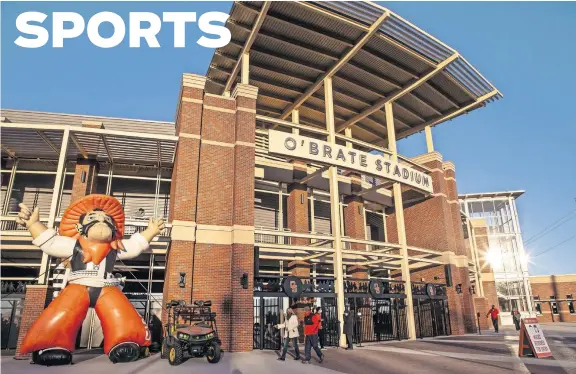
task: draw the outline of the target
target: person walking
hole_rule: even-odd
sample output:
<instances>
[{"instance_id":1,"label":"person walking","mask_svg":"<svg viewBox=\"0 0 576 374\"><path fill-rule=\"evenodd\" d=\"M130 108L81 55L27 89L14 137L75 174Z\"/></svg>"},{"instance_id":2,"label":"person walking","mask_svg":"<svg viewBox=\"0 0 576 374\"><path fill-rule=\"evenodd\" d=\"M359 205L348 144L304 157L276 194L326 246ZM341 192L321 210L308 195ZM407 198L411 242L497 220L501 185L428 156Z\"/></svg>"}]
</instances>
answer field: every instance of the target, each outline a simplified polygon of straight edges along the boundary
<instances>
[{"instance_id":1,"label":"person walking","mask_svg":"<svg viewBox=\"0 0 576 374\"><path fill-rule=\"evenodd\" d=\"M521 314L520 313L517 308L514 308L512 312L513 321L515 325L516 331L519 331L520 329Z\"/></svg>"},{"instance_id":2,"label":"person walking","mask_svg":"<svg viewBox=\"0 0 576 374\"><path fill-rule=\"evenodd\" d=\"M310 307L306 306L305 309L304 323L305 345L305 359L301 361L304 364L309 364L311 357L311 349L313 348L317 355L319 359L319 363L322 363L324 359L324 356L318 346L318 334L320 322L320 317L318 314L312 313Z\"/></svg>"},{"instance_id":3,"label":"person walking","mask_svg":"<svg viewBox=\"0 0 576 374\"><path fill-rule=\"evenodd\" d=\"M487 316L487 317L490 316L492 320L493 325L496 333L498 333L499 332L498 323L499 310L494 306L496 305L492 305L491 309L488 311Z\"/></svg>"},{"instance_id":4,"label":"person walking","mask_svg":"<svg viewBox=\"0 0 576 374\"><path fill-rule=\"evenodd\" d=\"M298 340L299 334L298 329L299 323L296 315L291 308L287 308L287 315L284 323L275 326L277 329L284 328L284 345L281 357L278 358L278 360L285 361L285 357L287 353L289 346L291 340L294 346L295 354L294 360L300 360L300 354L298 346Z\"/></svg>"},{"instance_id":5,"label":"person walking","mask_svg":"<svg viewBox=\"0 0 576 374\"><path fill-rule=\"evenodd\" d=\"M321 307L317 307L316 310L316 314L320 316L320 320L318 333L319 343L320 349L323 350L325 349L325 337L324 320L325 320L322 309Z\"/></svg>"},{"instance_id":6,"label":"person walking","mask_svg":"<svg viewBox=\"0 0 576 374\"><path fill-rule=\"evenodd\" d=\"M354 323L354 315L348 310L346 310L344 314L344 327L343 331L346 336L347 342L347 346L346 350L351 350L353 349L353 345Z\"/></svg>"}]
</instances>

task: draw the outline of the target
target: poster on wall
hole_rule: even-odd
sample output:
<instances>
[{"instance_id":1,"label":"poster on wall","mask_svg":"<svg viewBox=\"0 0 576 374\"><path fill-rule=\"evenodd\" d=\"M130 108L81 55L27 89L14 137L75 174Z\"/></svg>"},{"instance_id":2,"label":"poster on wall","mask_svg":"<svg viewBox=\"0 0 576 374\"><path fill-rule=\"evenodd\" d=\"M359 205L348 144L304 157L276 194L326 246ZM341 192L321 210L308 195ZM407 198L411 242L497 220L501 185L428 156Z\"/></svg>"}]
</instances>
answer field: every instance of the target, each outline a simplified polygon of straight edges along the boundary
<instances>
[{"instance_id":1,"label":"poster on wall","mask_svg":"<svg viewBox=\"0 0 576 374\"><path fill-rule=\"evenodd\" d=\"M552 353L549 347L543 332L536 318L525 318L521 320L521 326L519 342L519 357L532 355L537 358L541 358L552 357Z\"/></svg>"}]
</instances>

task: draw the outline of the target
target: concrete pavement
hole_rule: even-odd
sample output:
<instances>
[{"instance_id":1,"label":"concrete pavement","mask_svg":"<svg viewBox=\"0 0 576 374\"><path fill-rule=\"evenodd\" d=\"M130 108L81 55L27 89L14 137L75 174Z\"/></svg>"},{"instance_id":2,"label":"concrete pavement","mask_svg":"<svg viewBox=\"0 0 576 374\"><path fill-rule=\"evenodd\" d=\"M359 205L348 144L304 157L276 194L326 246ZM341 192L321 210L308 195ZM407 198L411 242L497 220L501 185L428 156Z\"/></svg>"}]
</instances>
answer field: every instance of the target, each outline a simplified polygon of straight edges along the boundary
<instances>
[{"instance_id":1,"label":"concrete pavement","mask_svg":"<svg viewBox=\"0 0 576 374\"><path fill-rule=\"evenodd\" d=\"M304 365L288 356L285 362L276 361L277 353L273 351L255 351L247 353L224 354L223 360L217 364L210 364L204 359L191 359L177 367L172 367L157 355L134 363L112 365L106 357L99 354L82 352L76 353L73 366L47 368L31 365L26 361L17 361L7 356L1 356L2 374L65 374L69 373L82 374L102 374L108 372L115 374L182 373L249 374L339 373L362 374L436 373L473 374L525 373L544 374L576 374L576 324L557 324L542 324L546 336L554 355L553 359L517 358L518 334L515 330L505 328L498 334L485 332L481 335L453 336L424 340L372 344L349 351L338 349L329 349L325 351L326 359L324 363L319 365L313 357L311 365Z\"/></svg>"}]
</instances>

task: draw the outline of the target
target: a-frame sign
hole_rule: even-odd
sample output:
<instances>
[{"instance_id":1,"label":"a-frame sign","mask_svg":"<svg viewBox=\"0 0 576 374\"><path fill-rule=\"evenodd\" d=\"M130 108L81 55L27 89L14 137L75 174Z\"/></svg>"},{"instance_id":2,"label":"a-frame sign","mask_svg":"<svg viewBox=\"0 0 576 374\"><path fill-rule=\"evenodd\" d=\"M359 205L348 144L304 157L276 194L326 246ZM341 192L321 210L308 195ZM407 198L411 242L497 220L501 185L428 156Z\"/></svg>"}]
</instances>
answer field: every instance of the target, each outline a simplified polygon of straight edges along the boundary
<instances>
[{"instance_id":1,"label":"a-frame sign","mask_svg":"<svg viewBox=\"0 0 576 374\"><path fill-rule=\"evenodd\" d=\"M552 353L548 345L538 322L537 318L525 318L521 320L521 325L519 341L519 357L526 356L532 356L539 358L551 357Z\"/></svg>"}]
</instances>

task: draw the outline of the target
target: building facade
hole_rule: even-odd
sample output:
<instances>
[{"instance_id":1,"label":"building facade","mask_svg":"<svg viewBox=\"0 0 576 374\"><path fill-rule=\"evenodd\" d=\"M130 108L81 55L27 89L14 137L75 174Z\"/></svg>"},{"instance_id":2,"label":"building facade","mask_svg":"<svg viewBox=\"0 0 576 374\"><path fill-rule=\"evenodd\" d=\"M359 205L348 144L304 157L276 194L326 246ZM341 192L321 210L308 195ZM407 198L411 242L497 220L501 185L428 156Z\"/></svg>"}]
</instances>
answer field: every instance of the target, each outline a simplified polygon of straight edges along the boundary
<instances>
[{"instance_id":1,"label":"building facade","mask_svg":"<svg viewBox=\"0 0 576 374\"><path fill-rule=\"evenodd\" d=\"M576 275L572 274L566 275L530 276L530 281L534 302L534 312L540 321L549 322L576 322L575 302L574 297L576 294Z\"/></svg>"},{"instance_id":2,"label":"building facade","mask_svg":"<svg viewBox=\"0 0 576 374\"><path fill-rule=\"evenodd\" d=\"M524 191L469 194L461 194L459 198L463 213L472 220L477 227L486 227L475 234L475 241L484 242L488 245L478 252L480 275L490 298L493 304L498 306L502 313L502 324L512 325L511 312L515 308L526 315L532 314L531 292L527 264L528 258L524 248L516 205L516 199L522 195Z\"/></svg>"},{"instance_id":3,"label":"building facade","mask_svg":"<svg viewBox=\"0 0 576 374\"><path fill-rule=\"evenodd\" d=\"M227 24L233 36L230 45L216 50L207 75L182 74L174 123L10 110L2 110L2 315L9 327L2 337L3 347L15 347L35 318L66 283L67 263L47 256L31 244L29 234L13 222L20 202L39 209L46 226L56 227L67 204L91 192L115 195L126 208L126 237L145 228L147 218L160 215L169 221L165 230L153 243L150 251L131 261L118 262L116 270L128 278L124 291L149 323L161 327L164 307L169 300L212 300L218 319L218 329L225 350L234 351L279 347L280 332L272 328L287 307L293 307L300 316L307 305L324 307L328 345L343 345L343 310L351 310L358 318L356 341L374 341L476 332L475 311L484 311L488 302L478 273L478 250L470 218L463 217L458 199L455 165L434 148L431 127L499 99L502 95L454 50L383 7L370 3L280 2L236 3ZM396 141L421 131L426 133L426 153L410 159L398 153ZM102 342L97 317L89 312L79 334L79 347L98 347Z\"/></svg>"}]
</instances>

